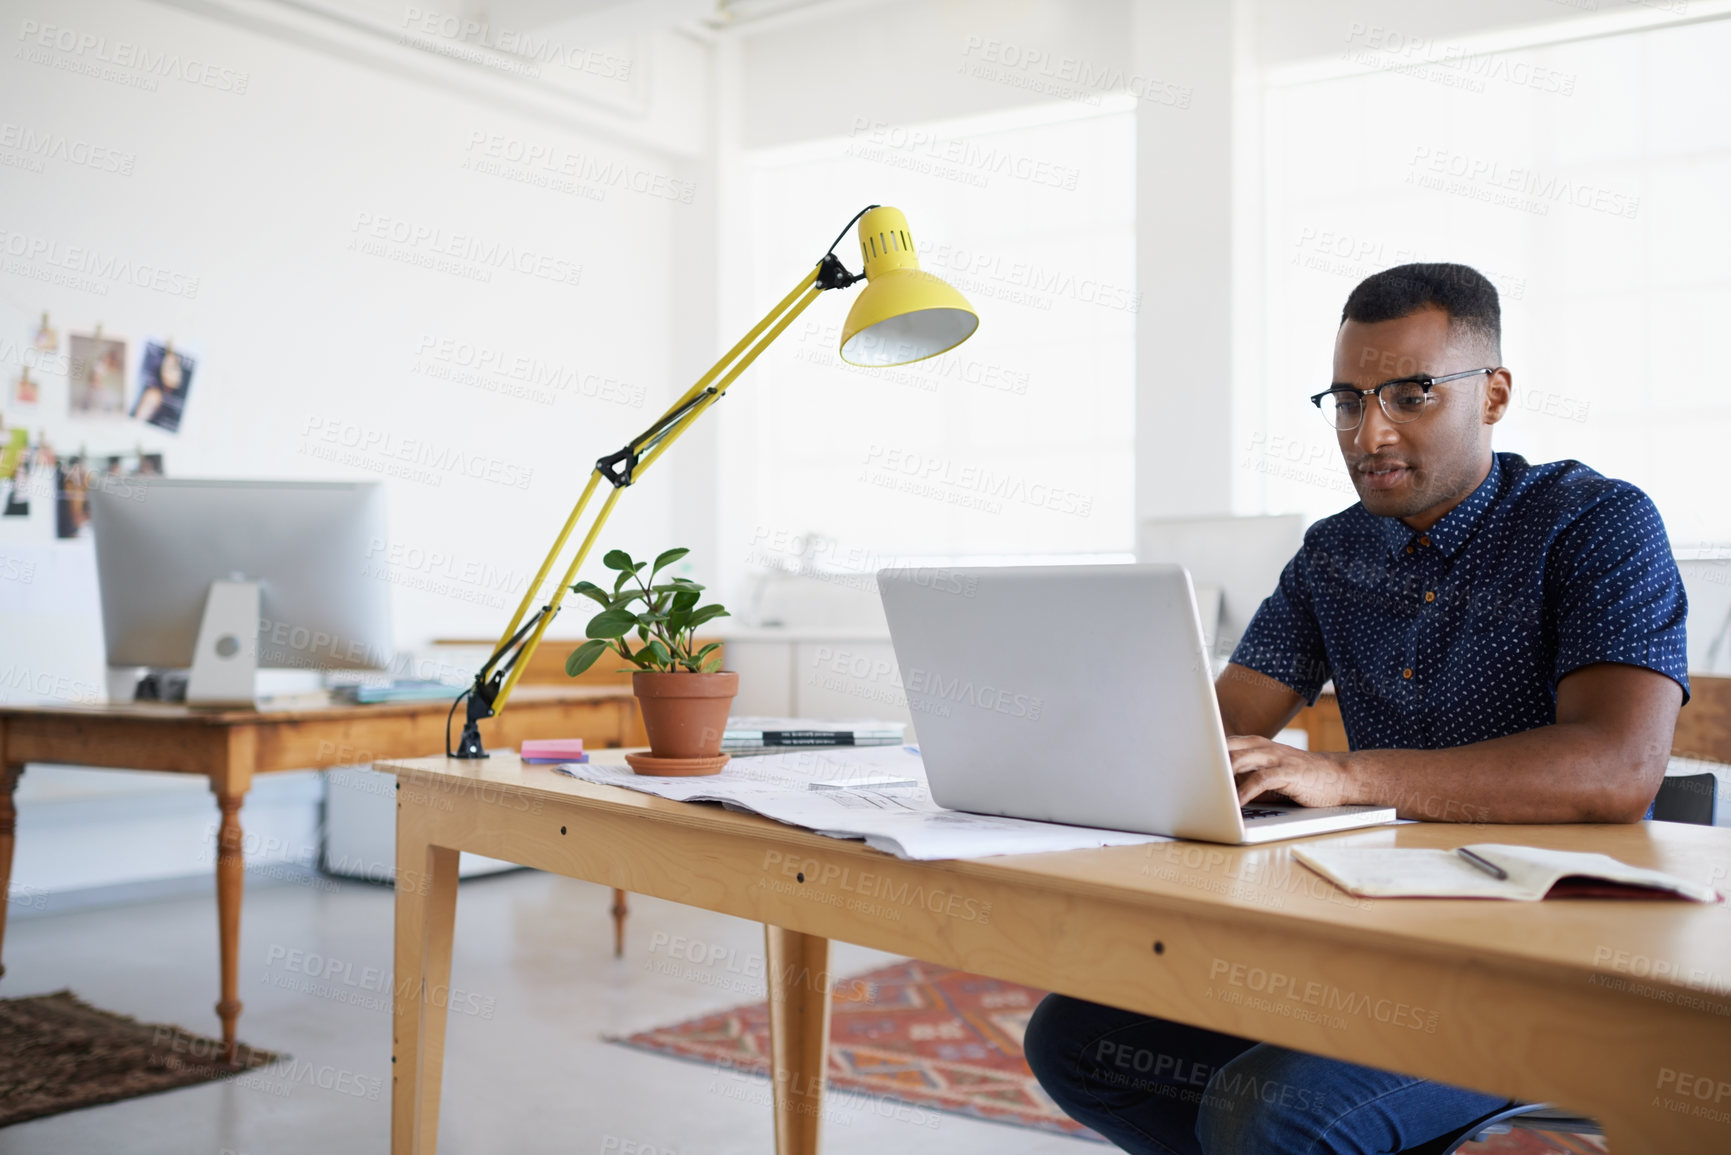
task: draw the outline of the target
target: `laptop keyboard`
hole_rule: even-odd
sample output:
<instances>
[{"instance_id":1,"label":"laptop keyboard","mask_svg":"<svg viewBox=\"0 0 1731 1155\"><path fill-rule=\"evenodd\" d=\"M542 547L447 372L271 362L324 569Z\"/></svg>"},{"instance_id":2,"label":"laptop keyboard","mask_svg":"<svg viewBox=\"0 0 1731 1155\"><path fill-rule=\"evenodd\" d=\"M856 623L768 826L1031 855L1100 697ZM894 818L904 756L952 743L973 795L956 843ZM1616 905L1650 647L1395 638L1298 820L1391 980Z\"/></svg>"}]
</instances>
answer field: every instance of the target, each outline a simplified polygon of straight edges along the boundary
<instances>
[{"instance_id":1,"label":"laptop keyboard","mask_svg":"<svg viewBox=\"0 0 1731 1155\"><path fill-rule=\"evenodd\" d=\"M1246 821L1277 816L1285 812L1279 810L1251 807L1242 807L1241 812L1242 818Z\"/></svg>"}]
</instances>

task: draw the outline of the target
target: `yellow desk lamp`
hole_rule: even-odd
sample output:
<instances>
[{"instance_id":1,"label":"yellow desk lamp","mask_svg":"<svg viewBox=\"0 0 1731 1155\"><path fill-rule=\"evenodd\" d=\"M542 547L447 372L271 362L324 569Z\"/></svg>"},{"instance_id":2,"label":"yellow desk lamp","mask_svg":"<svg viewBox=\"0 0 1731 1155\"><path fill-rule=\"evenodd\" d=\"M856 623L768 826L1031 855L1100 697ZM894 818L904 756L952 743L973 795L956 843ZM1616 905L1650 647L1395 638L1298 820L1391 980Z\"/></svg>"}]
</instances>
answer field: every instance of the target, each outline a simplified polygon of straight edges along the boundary
<instances>
[{"instance_id":1,"label":"yellow desk lamp","mask_svg":"<svg viewBox=\"0 0 1731 1155\"><path fill-rule=\"evenodd\" d=\"M451 750L447 723L447 756L461 758L487 758L476 723L502 712L517 681L595 543L620 494L721 397L746 368L825 290L847 287L864 278L868 283L851 308L841 333L840 357L853 365L884 367L911 363L944 353L968 339L979 326L976 312L956 289L920 268L904 214L892 207L871 205L850 220L822 258L772 310L649 427L621 449L598 460L591 475L495 649L451 709L467 701L466 723L455 750ZM612 486L548 601L533 613L530 609L602 481ZM864 274L851 274L833 251L857 221Z\"/></svg>"}]
</instances>

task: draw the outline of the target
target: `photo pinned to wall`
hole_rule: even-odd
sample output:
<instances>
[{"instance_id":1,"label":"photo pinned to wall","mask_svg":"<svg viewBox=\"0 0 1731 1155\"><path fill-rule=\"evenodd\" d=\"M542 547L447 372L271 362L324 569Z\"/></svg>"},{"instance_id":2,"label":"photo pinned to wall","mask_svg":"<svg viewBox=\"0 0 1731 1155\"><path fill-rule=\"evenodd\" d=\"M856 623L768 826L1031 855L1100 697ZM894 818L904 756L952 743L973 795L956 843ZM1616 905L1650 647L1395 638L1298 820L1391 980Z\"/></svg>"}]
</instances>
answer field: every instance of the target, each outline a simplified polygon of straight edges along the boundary
<instances>
[{"instance_id":1,"label":"photo pinned to wall","mask_svg":"<svg viewBox=\"0 0 1731 1155\"><path fill-rule=\"evenodd\" d=\"M0 480L11 479L22 466L24 457L28 447L28 431L22 428L6 429L0 426Z\"/></svg>"},{"instance_id":2,"label":"photo pinned to wall","mask_svg":"<svg viewBox=\"0 0 1731 1155\"><path fill-rule=\"evenodd\" d=\"M130 416L171 432L177 432L182 418L196 363L195 359L184 352L174 348L172 341L146 343L139 370L139 391Z\"/></svg>"},{"instance_id":3,"label":"photo pinned to wall","mask_svg":"<svg viewBox=\"0 0 1731 1155\"><path fill-rule=\"evenodd\" d=\"M90 493L97 488L118 488L126 486L126 479L143 476L164 476L164 455L137 450L115 454L88 455L84 453L58 460L45 442L37 450L38 462L44 461L54 467L56 502L56 537L63 539L77 538L87 533L90 520Z\"/></svg>"},{"instance_id":4,"label":"photo pinned to wall","mask_svg":"<svg viewBox=\"0 0 1731 1155\"><path fill-rule=\"evenodd\" d=\"M64 461L54 460L56 504L56 537L63 540L77 538L84 535L89 525L89 502L90 474L81 457L69 456Z\"/></svg>"},{"instance_id":5,"label":"photo pinned to wall","mask_svg":"<svg viewBox=\"0 0 1731 1155\"><path fill-rule=\"evenodd\" d=\"M29 513L28 491L29 477L28 462L31 455L27 432L24 428L0 429L0 517L27 517Z\"/></svg>"},{"instance_id":6,"label":"photo pinned to wall","mask_svg":"<svg viewBox=\"0 0 1731 1155\"><path fill-rule=\"evenodd\" d=\"M38 403L40 396L39 383L30 377L30 370L28 366L21 366L17 377L12 384L11 397L15 405L34 405Z\"/></svg>"},{"instance_id":7,"label":"photo pinned to wall","mask_svg":"<svg viewBox=\"0 0 1731 1155\"><path fill-rule=\"evenodd\" d=\"M103 459L102 475L105 480L145 476L163 477L163 454L135 452L128 454L106 455Z\"/></svg>"},{"instance_id":8,"label":"photo pinned to wall","mask_svg":"<svg viewBox=\"0 0 1731 1155\"><path fill-rule=\"evenodd\" d=\"M70 334L69 406L72 415L122 415L125 411L124 390L125 340L102 337L99 327L92 335Z\"/></svg>"},{"instance_id":9,"label":"photo pinned to wall","mask_svg":"<svg viewBox=\"0 0 1731 1155\"><path fill-rule=\"evenodd\" d=\"M40 323L33 336L33 346L36 351L46 353L53 353L58 351L59 345L59 332L51 326L48 311L43 311Z\"/></svg>"}]
</instances>

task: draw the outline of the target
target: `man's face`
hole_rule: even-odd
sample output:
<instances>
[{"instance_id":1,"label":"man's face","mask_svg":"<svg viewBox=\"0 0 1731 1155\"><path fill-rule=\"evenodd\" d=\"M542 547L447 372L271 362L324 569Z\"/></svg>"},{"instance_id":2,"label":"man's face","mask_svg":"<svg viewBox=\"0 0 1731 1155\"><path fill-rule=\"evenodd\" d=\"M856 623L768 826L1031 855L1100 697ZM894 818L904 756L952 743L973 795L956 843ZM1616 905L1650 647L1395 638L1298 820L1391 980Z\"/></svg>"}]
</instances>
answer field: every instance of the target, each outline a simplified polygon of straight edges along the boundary
<instances>
[{"instance_id":1,"label":"man's face","mask_svg":"<svg viewBox=\"0 0 1731 1155\"><path fill-rule=\"evenodd\" d=\"M1508 395L1508 373L1503 369L1493 377L1476 376L1434 386L1422 417L1406 423L1391 422L1378 403L1367 396L1359 428L1336 433L1351 480L1366 510L1380 516L1422 520L1427 528L1474 489L1489 468L1491 426L1503 415ZM1493 364L1488 353L1451 331L1447 313L1437 308L1425 308L1405 317L1376 323L1344 322L1337 336L1332 381L1366 390L1394 378L1443 375Z\"/></svg>"}]
</instances>

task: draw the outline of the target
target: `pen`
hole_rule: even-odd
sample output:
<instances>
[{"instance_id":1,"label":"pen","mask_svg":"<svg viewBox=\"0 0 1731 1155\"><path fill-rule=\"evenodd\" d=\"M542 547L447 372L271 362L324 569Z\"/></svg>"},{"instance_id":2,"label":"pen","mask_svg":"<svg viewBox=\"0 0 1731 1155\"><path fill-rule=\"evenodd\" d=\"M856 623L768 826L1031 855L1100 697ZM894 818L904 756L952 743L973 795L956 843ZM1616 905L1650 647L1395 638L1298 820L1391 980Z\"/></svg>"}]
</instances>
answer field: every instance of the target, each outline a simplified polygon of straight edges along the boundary
<instances>
[{"instance_id":1,"label":"pen","mask_svg":"<svg viewBox=\"0 0 1731 1155\"><path fill-rule=\"evenodd\" d=\"M1484 871L1499 880L1507 880L1508 876L1507 872L1502 868L1480 856L1468 848L1457 848L1457 854L1479 869Z\"/></svg>"}]
</instances>

